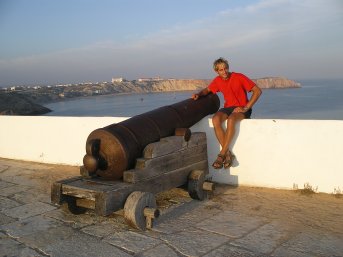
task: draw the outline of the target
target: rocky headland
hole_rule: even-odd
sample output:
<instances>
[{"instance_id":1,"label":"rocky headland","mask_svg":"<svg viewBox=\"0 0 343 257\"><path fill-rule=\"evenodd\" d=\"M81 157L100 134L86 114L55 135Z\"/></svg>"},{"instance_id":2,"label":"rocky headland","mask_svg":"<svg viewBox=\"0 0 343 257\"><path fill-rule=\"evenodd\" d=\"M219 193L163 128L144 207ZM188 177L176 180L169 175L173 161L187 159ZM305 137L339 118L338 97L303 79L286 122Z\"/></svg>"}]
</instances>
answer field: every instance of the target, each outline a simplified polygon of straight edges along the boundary
<instances>
[{"instance_id":1,"label":"rocky headland","mask_svg":"<svg viewBox=\"0 0 343 257\"><path fill-rule=\"evenodd\" d=\"M253 79L253 80L260 88L265 89L273 89L292 88L300 88L301 86L301 84L293 80L288 79L283 77L267 77L265 78Z\"/></svg>"},{"instance_id":2,"label":"rocky headland","mask_svg":"<svg viewBox=\"0 0 343 257\"><path fill-rule=\"evenodd\" d=\"M104 95L126 93L141 93L160 92L183 91L194 91L202 89L210 83L210 80L176 79L159 80L139 81L138 80L119 82L87 83L67 85L47 86L37 87L33 88L29 87L21 87L14 89L0 91L0 115L40 115L52 111L41 105L54 101L61 101L67 99L78 97L86 97L100 95ZM260 88L265 89L294 88L298 88L301 86L298 82L281 77L266 77L268 78L252 79Z\"/></svg>"}]
</instances>

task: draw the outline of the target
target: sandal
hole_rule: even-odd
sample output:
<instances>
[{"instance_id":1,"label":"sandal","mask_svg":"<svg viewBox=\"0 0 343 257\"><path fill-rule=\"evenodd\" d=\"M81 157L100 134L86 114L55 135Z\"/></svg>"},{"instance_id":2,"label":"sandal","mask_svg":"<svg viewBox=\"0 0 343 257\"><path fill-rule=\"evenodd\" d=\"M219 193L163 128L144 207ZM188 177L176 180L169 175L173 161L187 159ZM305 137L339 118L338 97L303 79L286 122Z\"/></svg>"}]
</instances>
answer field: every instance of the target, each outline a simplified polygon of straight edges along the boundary
<instances>
[{"instance_id":1,"label":"sandal","mask_svg":"<svg viewBox=\"0 0 343 257\"><path fill-rule=\"evenodd\" d=\"M235 158L235 154L234 156L231 151L228 151L225 157L225 159L223 163L224 168L226 169L231 167Z\"/></svg>"},{"instance_id":2,"label":"sandal","mask_svg":"<svg viewBox=\"0 0 343 257\"><path fill-rule=\"evenodd\" d=\"M216 169L220 169L224 167L223 166L225 162L226 156L221 154L218 154L217 159L213 162L212 167Z\"/></svg>"}]
</instances>

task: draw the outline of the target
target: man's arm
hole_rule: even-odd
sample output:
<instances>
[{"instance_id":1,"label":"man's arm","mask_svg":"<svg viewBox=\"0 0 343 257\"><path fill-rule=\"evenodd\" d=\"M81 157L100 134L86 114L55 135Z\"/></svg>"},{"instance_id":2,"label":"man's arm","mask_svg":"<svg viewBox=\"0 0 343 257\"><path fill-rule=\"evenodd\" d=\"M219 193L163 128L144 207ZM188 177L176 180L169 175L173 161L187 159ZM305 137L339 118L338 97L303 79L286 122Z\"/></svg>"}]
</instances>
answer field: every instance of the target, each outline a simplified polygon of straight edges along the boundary
<instances>
[{"instance_id":1,"label":"man's arm","mask_svg":"<svg viewBox=\"0 0 343 257\"><path fill-rule=\"evenodd\" d=\"M253 106L257 101L262 93L262 90L256 85L251 89L252 95L249 100L245 107L239 107L235 108L234 113L239 112L245 112L252 108Z\"/></svg>"},{"instance_id":2,"label":"man's arm","mask_svg":"<svg viewBox=\"0 0 343 257\"><path fill-rule=\"evenodd\" d=\"M251 93L252 91L252 95L250 99L245 107L245 108L250 109L252 108L255 103L256 103L262 93L262 90L256 85L252 88Z\"/></svg>"},{"instance_id":3,"label":"man's arm","mask_svg":"<svg viewBox=\"0 0 343 257\"><path fill-rule=\"evenodd\" d=\"M191 98L194 100L197 100L199 97L208 95L208 94L212 92L207 88L204 89L199 92L200 93L193 94Z\"/></svg>"}]
</instances>

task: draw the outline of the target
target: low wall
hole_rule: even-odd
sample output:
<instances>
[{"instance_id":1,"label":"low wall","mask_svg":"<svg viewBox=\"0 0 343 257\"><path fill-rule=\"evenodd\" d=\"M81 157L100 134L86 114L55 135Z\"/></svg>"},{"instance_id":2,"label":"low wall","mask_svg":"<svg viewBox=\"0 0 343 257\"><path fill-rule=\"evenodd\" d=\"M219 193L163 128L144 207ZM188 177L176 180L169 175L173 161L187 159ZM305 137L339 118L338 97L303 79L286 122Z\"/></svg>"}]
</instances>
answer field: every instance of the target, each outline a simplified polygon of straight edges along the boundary
<instances>
[{"instance_id":1,"label":"low wall","mask_svg":"<svg viewBox=\"0 0 343 257\"><path fill-rule=\"evenodd\" d=\"M343 190L343 163L341 159L341 148L343 144L343 121L295 120L252 119L243 121L237 125L237 135L233 143L233 151L237 158L233 167L227 170L214 170L210 165L210 173L214 181L228 184L290 189L296 184L300 189L307 183L320 192L333 193L335 189ZM25 116L0 116L0 157L5 158L56 164L63 164L80 166L85 152L85 142L89 133L95 129L124 120L126 118L104 117L62 117L40 116L31 117ZM192 131L203 131L207 133L209 163L212 163L220 149L214 134L210 118L206 118L192 127Z\"/></svg>"}]
</instances>

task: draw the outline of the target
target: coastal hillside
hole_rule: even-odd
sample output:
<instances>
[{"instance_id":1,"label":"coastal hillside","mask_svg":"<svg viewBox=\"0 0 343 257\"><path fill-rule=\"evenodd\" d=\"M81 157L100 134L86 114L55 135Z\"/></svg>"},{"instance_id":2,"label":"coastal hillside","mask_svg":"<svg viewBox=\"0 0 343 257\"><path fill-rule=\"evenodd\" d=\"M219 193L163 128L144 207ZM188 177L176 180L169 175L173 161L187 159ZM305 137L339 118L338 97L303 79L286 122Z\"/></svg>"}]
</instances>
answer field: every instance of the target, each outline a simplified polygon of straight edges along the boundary
<instances>
[{"instance_id":1,"label":"coastal hillside","mask_svg":"<svg viewBox=\"0 0 343 257\"><path fill-rule=\"evenodd\" d=\"M18 93L0 93L0 115L41 115L50 112L51 110L39 104L37 104L33 102L27 97Z\"/></svg>"},{"instance_id":2,"label":"coastal hillside","mask_svg":"<svg viewBox=\"0 0 343 257\"><path fill-rule=\"evenodd\" d=\"M13 91L11 90L0 93L0 115L39 115L49 112L50 110L40 105L54 101L60 101L77 97L88 97L90 96L129 93L143 93L160 92L183 91L196 91L205 88L212 80L188 79L168 79L166 80L156 80L138 81L138 80L118 82L88 83L52 86L30 87L21 87ZM266 78L254 79L254 82L263 89L296 88L301 87L298 82L281 77L268 77Z\"/></svg>"}]
</instances>

